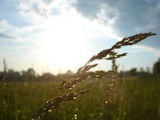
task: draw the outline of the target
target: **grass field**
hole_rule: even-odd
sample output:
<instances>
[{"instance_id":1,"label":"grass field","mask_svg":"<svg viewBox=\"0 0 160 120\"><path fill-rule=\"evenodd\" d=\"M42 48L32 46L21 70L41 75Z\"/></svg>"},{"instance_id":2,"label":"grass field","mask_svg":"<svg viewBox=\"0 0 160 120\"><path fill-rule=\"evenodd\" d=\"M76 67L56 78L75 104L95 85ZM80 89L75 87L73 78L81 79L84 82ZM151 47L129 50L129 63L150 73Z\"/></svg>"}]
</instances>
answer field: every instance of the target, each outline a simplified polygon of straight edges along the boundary
<instances>
[{"instance_id":1,"label":"grass field","mask_svg":"<svg viewBox=\"0 0 160 120\"><path fill-rule=\"evenodd\" d=\"M105 79L100 80L96 80L84 81L79 84L75 88L70 91L77 91L83 89L90 89L89 93L79 96L76 100L64 103L61 107L50 112L45 116L40 119L45 120L160 120L160 79L146 78L128 78L127 80L123 81L123 83L117 86L114 93L110 93L113 101L112 104L105 104L106 98L107 100L106 92L108 85L109 80ZM68 92L67 90L65 91L58 90L59 84L61 83L55 82L13 82L8 84L8 87L5 87L2 82L0 85L0 107L1 105L0 114L0 120L30 120L33 116L36 111L50 98L62 95Z\"/></svg>"},{"instance_id":2,"label":"grass field","mask_svg":"<svg viewBox=\"0 0 160 120\"><path fill-rule=\"evenodd\" d=\"M10 83L6 86L4 83L0 83L0 120L29 120L33 118L35 119L50 120L159 120L160 118L160 86L159 88L160 79L150 78L147 77L143 78L125 78L125 81L117 81L118 74L115 59L128 55L125 53L118 54L115 50L125 46L136 44L149 36L156 35L155 33L150 32L148 33L142 33L131 36L127 38L126 37L119 41L114 45L111 48L100 51L99 53L91 57L84 66L80 67L74 75L69 79L57 82L44 82L44 80L38 81L34 81L30 79L30 82L14 82ZM96 60L102 60L100 59L112 60L112 71L89 71L99 64L92 64ZM7 65L4 58L3 64L5 68L1 76L3 81L7 83ZM113 74L111 79L107 79L106 77L109 73ZM88 89L90 91L88 94ZM103 79L96 79L101 78Z\"/></svg>"}]
</instances>

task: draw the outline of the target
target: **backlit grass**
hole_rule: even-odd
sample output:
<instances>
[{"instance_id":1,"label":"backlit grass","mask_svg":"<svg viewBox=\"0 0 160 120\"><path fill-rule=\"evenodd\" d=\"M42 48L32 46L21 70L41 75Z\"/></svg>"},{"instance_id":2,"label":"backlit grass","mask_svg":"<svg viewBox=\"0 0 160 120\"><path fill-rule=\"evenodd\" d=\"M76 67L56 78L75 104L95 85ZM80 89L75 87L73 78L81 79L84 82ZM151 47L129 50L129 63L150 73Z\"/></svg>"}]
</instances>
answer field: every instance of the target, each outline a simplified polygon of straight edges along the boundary
<instances>
[{"instance_id":1,"label":"backlit grass","mask_svg":"<svg viewBox=\"0 0 160 120\"><path fill-rule=\"evenodd\" d=\"M44 120L54 119L59 120L70 120L74 119L85 120L118 120L116 119L123 120L149 120L153 119L156 120L160 119L160 88L159 83L160 85L160 78L156 80L152 78L144 79L133 78L135 79L127 80L118 88L119 93L118 97L114 99L114 104L107 105L104 103L106 98L105 93L107 89L107 84L109 80L105 79L101 80L86 81L79 85L74 89L79 90L86 87L91 90L90 92L81 96L76 100L66 103L61 107L48 112L48 114L41 119ZM0 102L1 106L0 113L0 119L3 120L26 120L31 119L34 114L37 110L48 98L62 94L60 90L57 91L58 87L60 83L54 82L39 82L41 83L36 82L22 83L9 83L9 86L7 90L7 97L1 83L0 85Z\"/></svg>"}]
</instances>

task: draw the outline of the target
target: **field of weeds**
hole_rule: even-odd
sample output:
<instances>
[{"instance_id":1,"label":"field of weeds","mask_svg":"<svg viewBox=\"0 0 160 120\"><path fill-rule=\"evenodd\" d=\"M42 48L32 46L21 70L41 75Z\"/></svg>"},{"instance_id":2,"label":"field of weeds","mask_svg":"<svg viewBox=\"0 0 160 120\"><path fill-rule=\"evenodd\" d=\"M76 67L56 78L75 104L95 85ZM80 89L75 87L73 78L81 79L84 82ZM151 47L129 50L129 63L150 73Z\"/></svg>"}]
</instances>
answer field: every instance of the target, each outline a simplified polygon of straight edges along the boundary
<instances>
[{"instance_id":1,"label":"field of weeds","mask_svg":"<svg viewBox=\"0 0 160 120\"><path fill-rule=\"evenodd\" d=\"M116 59L127 55L127 53L117 53L115 50L125 46L136 44L141 41L148 37L157 34L150 32L148 33L142 33L132 36L125 38L118 42L110 48L101 51L97 54L91 57L84 66L80 67L70 78L48 82L44 80L42 81L34 81L30 80L30 82L10 82L6 80L7 72L7 65L4 58L3 65L4 69L1 75L2 81L0 85L0 107L1 105L0 114L0 119L3 120L48 120L52 119L57 120L160 120L160 86L159 88L160 79L157 77L151 77L144 76L140 78L132 77L129 78L119 77L118 68L116 64ZM98 63L94 64L92 63L97 60L112 60L112 70L108 71L99 70L97 71L90 70L98 65Z\"/></svg>"},{"instance_id":2,"label":"field of weeds","mask_svg":"<svg viewBox=\"0 0 160 120\"><path fill-rule=\"evenodd\" d=\"M64 103L59 107L57 109L51 110L40 119L45 120L51 120L49 119L56 120L159 120L160 118L160 78L128 78L116 87L115 92L111 92L110 99L112 99L112 104L106 104L106 92L108 88L109 79L99 79L83 81L74 88L69 91L77 91L85 88L90 89L90 92L76 98L75 100ZM0 120L27 120L32 119L35 113L39 108L46 101L50 98L67 93L68 91L62 91L57 89L61 83L59 82L15 82L13 83L8 83L7 88L2 82L0 85L0 107L1 105L0 114Z\"/></svg>"}]
</instances>

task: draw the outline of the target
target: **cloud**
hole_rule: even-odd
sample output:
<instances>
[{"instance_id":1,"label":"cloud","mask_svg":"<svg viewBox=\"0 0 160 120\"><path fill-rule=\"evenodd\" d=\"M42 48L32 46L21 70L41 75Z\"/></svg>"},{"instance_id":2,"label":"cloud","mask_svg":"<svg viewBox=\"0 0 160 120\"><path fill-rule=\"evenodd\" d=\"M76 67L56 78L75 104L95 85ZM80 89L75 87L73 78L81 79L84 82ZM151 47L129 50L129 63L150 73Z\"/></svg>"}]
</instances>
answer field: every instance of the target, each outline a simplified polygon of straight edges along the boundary
<instances>
[{"instance_id":1,"label":"cloud","mask_svg":"<svg viewBox=\"0 0 160 120\"><path fill-rule=\"evenodd\" d=\"M97 18L97 12L98 14L101 8L101 3L96 0L94 2L89 0L82 0L84 1L80 0L76 0L78 1L73 4L73 5L80 13L89 18L93 19Z\"/></svg>"},{"instance_id":2,"label":"cloud","mask_svg":"<svg viewBox=\"0 0 160 120\"><path fill-rule=\"evenodd\" d=\"M159 31L160 23L159 24L160 18L160 13L159 15L160 11L160 1L155 1L157 0L152 1L146 0L148 2L148 6L146 11L148 12L144 12L143 21L147 21L145 23L147 24L141 24L143 25L136 26L136 30L137 32L140 31L148 30L153 31L160 33Z\"/></svg>"},{"instance_id":3,"label":"cloud","mask_svg":"<svg viewBox=\"0 0 160 120\"><path fill-rule=\"evenodd\" d=\"M0 39L17 39L13 36L11 36L4 33L0 33Z\"/></svg>"},{"instance_id":4,"label":"cloud","mask_svg":"<svg viewBox=\"0 0 160 120\"><path fill-rule=\"evenodd\" d=\"M90 19L92 21L97 21L100 23L97 28L102 30L100 31L108 36L114 36L113 38L117 40L121 40L122 37L129 36L139 33L148 32L154 32L158 34L154 37L148 38L148 39L140 43L140 45L147 46L151 47L147 50L151 50L153 47L152 51L155 47L156 51L159 48L160 40L156 38L159 38L160 30L159 32L160 24L160 1L158 0L122 0L118 1L114 0L106 1L108 0L95 0L94 2L90 0L86 0L82 1L83 0L77 0L76 2L71 5L80 13L85 17Z\"/></svg>"},{"instance_id":5,"label":"cloud","mask_svg":"<svg viewBox=\"0 0 160 120\"><path fill-rule=\"evenodd\" d=\"M144 50L153 54L154 56L159 57L160 55L160 49L154 48L149 46L141 45L135 45L132 47Z\"/></svg>"},{"instance_id":6,"label":"cloud","mask_svg":"<svg viewBox=\"0 0 160 120\"><path fill-rule=\"evenodd\" d=\"M0 40L5 40L3 39L7 40L18 41L19 39L18 34L17 36L17 32L18 28L14 26L13 26L6 20L0 20L0 29L1 27L0 32Z\"/></svg>"},{"instance_id":7,"label":"cloud","mask_svg":"<svg viewBox=\"0 0 160 120\"><path fill-rule=\"evenodd\" d=\"M22 0L17 3L17 6L21 15L26 18L26 20L33 24L35 24L47 22L47 20L56 16L58 16L62 14L65 14L70 9L70 5L72 2L72 0L68 1L69 0L64 1L54 0L37 0L39 1L35 0Z\"/></svg>"},{"instance_id":8,"label":"cloud","mask_svg":"<svg viewBox=\"0 0 160 120\"><path fill-rule=\"evenodd\" d=\"M73 16L79 17L79 22L84 22L82 19L85 19L85 22L89 21L90 22L84 24L86 24L90 27L90 26L100 32L107 37L109 37L118 40L125 36L129 36L140 32L148 32L154 30L159 24L158 22L160 17L157 17L159 12L159 8L160 4L159 4L158 0L152 0L154 1L148 0L134 0L136 1L128 0L124 0L118 1L114 0L110 1L102 0L95 0L94 2L90 0L67 0L63 1L55 0L22 0L18 2L17 1L17 6L20 11L19 11L24 18L25 19L31 23L31 25L24 27L20 30L18 30L19 36L24 35L24 33L28 34L28 38L30 39L35 36L48 29L47 23L50 22L55 22L59 19L63 19L64 16L68 16L72 19ZM154 42L150 45L155 45ZM154 19L149 19L149 18L153 18ZM32 33L34 32L34 35ZM59 26L62 27L64 26Z\"/></svg>"},{"instance_id":9,"label":"cloud","mask_svg":"<svg viewBox=\"0 0 160 120\"><path fill-rule=\"evenodd\" d=\"M76 7L75 9L76 1L74 0L68 0L64 1L52 0L48 1L44 0L38 0L40 1L34 0L22 0L17 4L21 14L33 25L31 25L22 29L28 32L30 31L35 32L36 35L37 31L41 32L46 30L48 26L48 23L53 23L57 22L57 20L64 22L65 21L60 19L66 19L65 23L68 19L68 23L69 24L70 24L69 20L75 22L76 24L77 20L78 20L77 27L79 23L80 24L86 24L88 28L89 27L96 29L98 29L98 31L103 33L105 36L114 38L119 39L120 37L116 35L116 32L113 26L117 18L116 19L115 14L117 14L117 12L106 4L100 4L99 9L97 13L97 19L94 20L96 21L93 21L87 17L80 15L80 11L77 11ZM95 2L88 1L92 4L90 5L95 4L95 8L98 3L99 3L98 0L96 5ZM63 23L58 27L62 27ZM105 10L107 6L108 10L108 11ZM78 19L74 19L74 17L77 17ZM89 7L87 6L83 6L87 8ZM89 9L88 9L88 11L93 11ZM71 18L67 19L67 16ZM60 22L57 23L60 24Z\"/></svg>"},{"instance_id":10,"label":"cloud","mask_svg":"<svg viewBox=\"0 0 160 120\"><path fill-rule=\"evenodd\" d=\"M0 32L9 32L15 29L7 20L0 20L0 29L1 27Z\"/></svg>"},{"instance_id":11,"label":"cloud","mask_svg":"<svg viewBox=\"0 0 160 120\"><path fill-rule=\"evenodd\" d=\"M44 8L44 4L42 4L41 0L37 1L37 2L34 0L27 0L29 1L25 0L21 0L23 1L19 1L17 4L17 8L19 9L20 16L21 14L28 22L33 23L36 21L34 20L38 21L42 21L44 18L45 20L45 18L47 14L47 12Z\"/></svg>"},{"instance_id":12,"label":"cloud","mask_svg":"<svg viewBox=\"0 0 160 120\"><path fill-rule=\"evenodd\" d=\"M152 1L154 2L148 3L144 0L140 0L140 1L135 0L133 1L129 1L125 6L120 13L119 19L118 19L116 24L115 27L120 33L121 34L130 34L142 32L148 32L152 31L154 32L158 32L159 27L160 23L159 24L160 17L159 12L160 12L157 8L158 3L159 4L157 0Z\"/></svg>"},{"instance_id":13,"label":"cloud","mask_svg":"<svg viewBox=\"0 0 160 120\"><path fill-rule=\"evenodd\" d=\"M15 3L18 10L19 14L17 14L20 19L16 19L18 24L23 20L29 24L19 27L12 21L8 19L4 20L0 20L0 40L2 40L0 43L0 47L2 58L5 54L7 58L11 59L13 58L15 62L13 62L14 66L17 62L17 58L20 58L22 62L29 58L28 63L29 64L33 61L38 66L47 64L55 69L60 69L55 67L60 65L56 64L56 59L62 54L66 55L68 59L68 53L72 54L73 52L77 53L72 55L77 59L69 60L74 66L78 66L79 59L81 60L82 64L85 63L85 60L100 50L108 48L118 40L140 32L148 32L154 30L158 30L159 22L159 4L158 0L115 0L48 0L10 0ZM148 51L147 54L151 53L156 57L160 55L159 48L159 40L152 41L148 40L144 40L146 41L136 47L131 49L133 51L137 50L137 56L139 51ZM10 14L14 15L15 14L10 10ZM158 48L153 48L156 44ZM70 52L66 51L70 48ZM73 46L69 47L70 43ZM127 51L129 52L129 49L125 49ZM75 48L73 51L72 47ZM40 66L38 69L41 70ZM11 6L14 7L15 5ZM62 45L60 44L65 43Z\"/></svg>"},{"instance_id":14,"label":"cloud","mask_svg":"<svg viewBox=\"0 0 160 120\"><path fill-rule=\"evenodd\" d=\"M0 47L3 54L10 54L14 53L15 55L16 51L18 53L22 53L23 51L27 52L25 51L31 51L39 48L38 47L38 46L29 34L30 34L34 31L31 31L32 27L30 25L29 29L28 27L20 28L12 25L6 20L0 20ZM28 33L28 38L27 36Z\"/></svg>"},{"instance_id":15,"label":"cloud","mask_svg":"<svg viewBox=\"0 0 160 120\"><path fill-rule=\"evenodd\" d=\"M107 17L112 18L116 16L118 11L118 10L113 7L115 6L116 8L118 3L119 6L120 2L119 1L111 0L113 1L98 0L94 0L94 2L91 0L87 0L81 1L83 0L78 0L72 4L77 10L78 11L83 15L86 17L90 18L91 19L98 19L98 15L102 10L103 8L103 12L104 10L106 14L104 15ZM114 4L115 2L116 4Z\"/></svg>"},{"instance_id":16,"label":"cloud","mask_svg":"<svg viewBox=\"0 0 160 120\"><path fill-rule=\"evenodd\" d=\"M158 0L152 0L154 1L148 0L123 0L119 1L113 0L108 1L104 0L95 0L94 2L91 0L87 0L81 1L83 0L77 0L73 5L77 10L79 12L86 17L87 17L93 20L98 19L100 19L98 16L101 15L101 18L105 18L106 19L101 19L105 23L106 23L111 19L116 18L115 25L114 23L114 27L123 37L124 33L127 35L128 35L132 34L136 32L149 31L154 30L154 29L159 27L160 23L159 24L160 18L160 13L159 15L160 9L160 5Z\"/></svg>"}]
</instances>

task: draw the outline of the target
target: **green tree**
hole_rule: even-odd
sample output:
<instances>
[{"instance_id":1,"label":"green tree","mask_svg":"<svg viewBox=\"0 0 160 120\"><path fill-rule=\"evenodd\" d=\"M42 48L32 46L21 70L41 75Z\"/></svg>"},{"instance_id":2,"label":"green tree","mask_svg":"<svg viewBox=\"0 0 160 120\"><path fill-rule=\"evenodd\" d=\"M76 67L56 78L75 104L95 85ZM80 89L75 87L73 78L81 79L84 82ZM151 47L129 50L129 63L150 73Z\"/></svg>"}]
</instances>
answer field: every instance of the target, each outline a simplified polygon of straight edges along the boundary
<instances>
[{"instance_id":1,"label":"green tree","mask_svg":"<svg viewBox=\"0 0 160 120\"><path fill-rule=\"evenodd\" d=\"M137 75L137 68L131 68L133 69L129 70L129 75L133 76Z\"/></svg>"},{"instance_id":2,"label":"green tree","mask_svg":"<svg viewBox=\"0 0 160 120\"><path fill-rule=\"evenodd\" d=\"M51 80L51 81L55 80L55 76L49 72L45 72L47 73L42 74L41 79L44 80Z\"/></svg>"},{"instance_id":3,"label":"green tree","mask_svg":"<svg viewBox=\"0 0 160 120\"><path fill-rule=\"evenodd\" d=\"M20 80L21 78L21 76L19 72L17 71L12 70L14 69L9 69L7 73L7 79L10 80Z\"/></svg>"},{"instance_id":4,"label":"green tree","mask_svg":"<svg viewBox=\"0 0 160 120\"><path fill-rule=\"evenodd\" d=\"M156 75L160 75L160 57L157 62L154 63L153 68L153 74Z\"/></svg>"},{"instance_id":5,"label":"green tree","mask_svg":"<svg viewBox=\"0 0 160 120\"><path fill-rule=\"evenodd\" d=\"M26 80L32 80L36 78L36 73L34 69L32 68L28 68L27 71L24 71L23 69L22 73L22 77Z\"/></svg>"}]
</instances>

